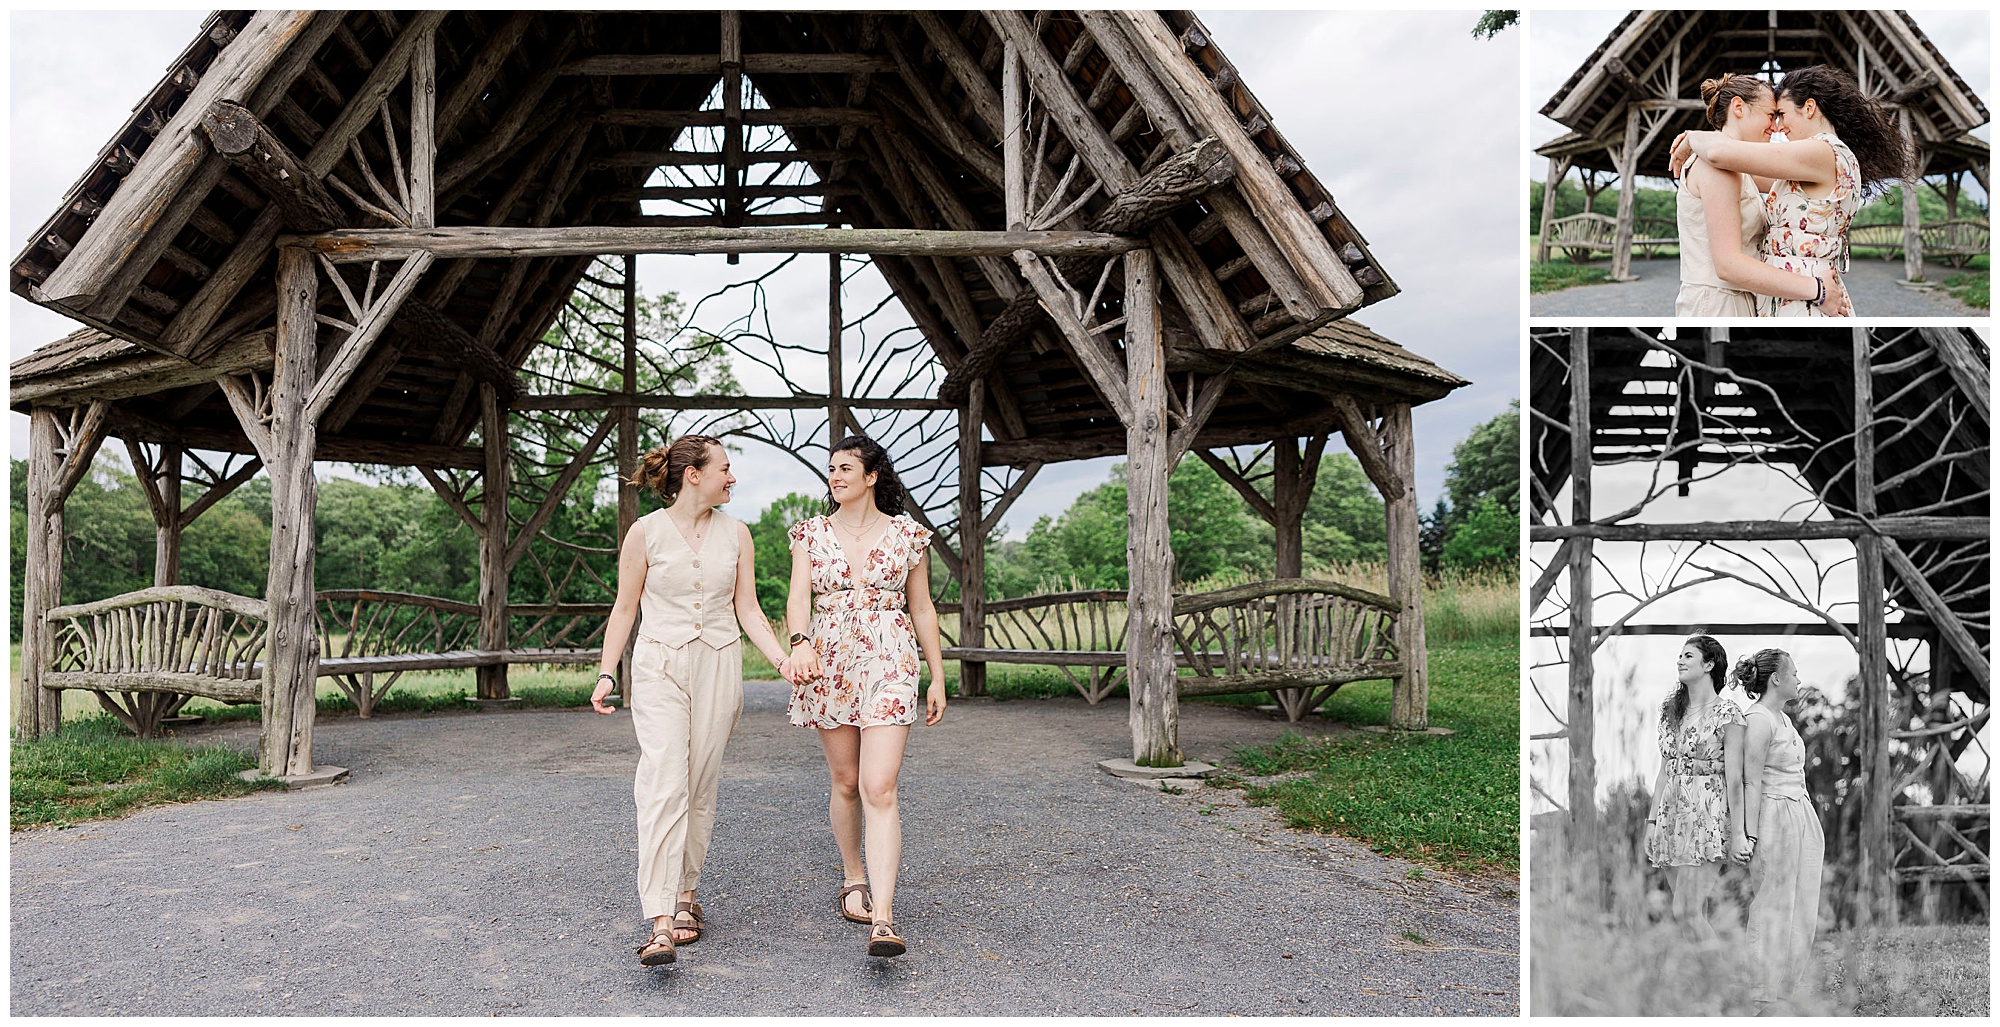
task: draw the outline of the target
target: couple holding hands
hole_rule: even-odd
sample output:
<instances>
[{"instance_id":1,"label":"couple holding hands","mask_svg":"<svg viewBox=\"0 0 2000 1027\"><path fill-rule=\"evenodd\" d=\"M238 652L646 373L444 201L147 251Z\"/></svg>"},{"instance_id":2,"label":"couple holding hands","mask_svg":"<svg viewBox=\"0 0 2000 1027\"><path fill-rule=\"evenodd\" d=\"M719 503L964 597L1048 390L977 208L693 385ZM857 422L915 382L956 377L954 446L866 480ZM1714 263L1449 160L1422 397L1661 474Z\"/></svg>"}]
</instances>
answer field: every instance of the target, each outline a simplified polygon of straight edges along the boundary
<instances>
[{"instance_id":1,"label":"couple holding hands","mask_svg":"<svg viewBox=\"0 0 2000 1027\"><path fill-rule=\"evenodd\" d=\"M746 526L718 510L735 482L725 447L711 436L689 435L648 453L633 484L653 488L668 505L637 520L620 547L617 597L607 625L593 707L607 716L618 663L638 622L631 667L630 705L641 752L635 778L639 844L638 884L651 935L637 953L645 966L675 963L677 946L697 942L706 930L696 893L715 818L722 753L740 718L743 702L740 636L747 635L793 688L789 711L792 724L817 730L831 779L830 821L845 872L834 910L848 920L871 925L866 951L873 956L900 956L907 948L893 926L892 903L902 844L896 790L907 735L921 708L927 726L939 723L946 707L940 639L925 557L931 533L905 514L906 493L885 450L867 437L851 436L833 446L828 471L828 513L794 524L788 534L793 559L787 613L790 649L781 646L757 601L752 537ZM917 701L919 652L931 675L922 706Z\"/></svg>"}]
</instances>

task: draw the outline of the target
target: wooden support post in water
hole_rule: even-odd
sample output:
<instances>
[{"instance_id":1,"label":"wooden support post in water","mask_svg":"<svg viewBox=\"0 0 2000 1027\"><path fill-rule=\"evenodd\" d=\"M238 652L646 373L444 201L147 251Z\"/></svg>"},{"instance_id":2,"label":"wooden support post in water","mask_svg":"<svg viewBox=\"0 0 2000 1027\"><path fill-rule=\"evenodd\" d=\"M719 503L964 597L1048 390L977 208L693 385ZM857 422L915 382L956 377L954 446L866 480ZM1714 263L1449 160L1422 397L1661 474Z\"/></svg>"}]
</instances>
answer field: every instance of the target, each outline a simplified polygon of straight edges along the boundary
<instances>
[{"instance_id":1,"label":"wooden support post in water","mask_svg":"<svg viewBox=\"0 0 2000 1027\"><path fill-rule=\"evenodd\" d=\"M1889 759L1891 695L1888 674L1882 541L1872 534L1856 538L1858 676L1860 695L1857 723L1860 770L1863 789L1858 877L1862 884L1862 915L1867 922L1892 928L1899 917L1891 830L1893 790ZM1852 363L1854 378L1855 503L1857 516L1865 520L1876 514L1875 419L1870 331L1859 327L1852 329Z\"/></svg>"},{"instance_id":2,"label":"wooden support post in water","mask_svg":"<svg viewBox=\"0 0 2000 1027\"><path fill-rule=\"evenodd\" d=\"M271 418L266 466L271 482L272 520L266 597L268 631L261 694L263 706L258 768L269 777L312 773L312 743L319 658L314 599L316 482L312 471L318 428L308 415L307 402L315 383L317 353L315 311L318 287L316 259L303 249L285 248L278 250L278 297L275 362L270 392Z\"/></svg>"},{"instance_id":3,"label":"wooden support post in water","mask_svg":"<svg viewBox=\"0 0 2000 1027\"><path fill-rule=\"evenodd\" d=\"M974 382L971 387L965 407L960 411L958 445L960 597L959 647L969 649L984 648L984 533L982 504L980 448L986 388L983 382ZM959 694L966 696L985 695L987 665L982 661L961 660Z\"/></svg>"},{"instance_id":4,"label":"wooden support post in water","mask_svg":"<svg viewBox=\"0 0 2000 1027\"><path fill-rule=\"evenodd\" d=\"M1614 281L1627 281L1632 279L1630 268L1631 250L1634 233L1634 210L1641 116L1641 110L1635 103L1627 106L1623 146L1617 158L1620 187L1617 220L1613 246L1611 274Z\"/></svg>"},{"instance_id":5,"label":"wooden support post in water","mask_svg":"<svg viewBox=\"0 0 2000 1027\"><path fill-rule=\"evenodd\" d=\"M482 650L501 650L507 648L508 552L510 478L507 413L492 385L479 385L482 408L482 433L485 457L482 510L483 529L481 533L479 602L480 612L478 639ZM481 700L497 700L510 698L506 663L476 668L476 697Z\"/></svg>"},{"instance_id":6,"label":"wooden support post in water","mask_svg":"<svg viewBox=\"0 0 2000 1027\"><path fill-rule=\"evenodd\" d=\"M1383 454L1388 471L1401 488L1386 501L1389 592L1398 604L1396 639L1405 667L1404 675L1394 682L1390 726L1395 730L1420 731L1428 729L1428 665L1423 612L1423 578L1419 545L1420 526L1415 488L1415 453L1412 414L1409 403L1388 406L1383 417Z\"/></svg>"},{"instance_id":7,"label":"wooden support post in water","mask_svg":"<svg viewBox=\"0 0 2000 1027\"><path fill-rule=\"evenodd\" d=\"M637 401L637 255L628 255L624 257L623 324L622 398L625 402L618 414L617 463L618 527L617 536L620 547L637 520L641 496L639 487L628 483L637 475L639 450ZM617 691L621 705L629 708L632 658L637 639L634 631L618 670Z\"/></svg>"},{"instance_id":8,"label":"wooden support post in water","mask_svg":"<svg viewBox=\"0 0 2000 1027\"><path fill-rule=\"evenodd\" d=\"M1570 614L1569 623L1569 684L1566 713L1569 754L1567 799L1570 807L1568 849L1576 858L1576 872L1587 902L1599 907L1604 899L1602 880L1597 868L1599 836L1595 800L1593 641L1592 539L1586 535L1572 539L1569 551ZM1590 410L1590 328L1573 328L1570 333L1570 401L1572 524L1588 524L1592 519L1592 434Z\"/></svg>"},{"instance_id":9,"label":"wooden support post in water","mask_svg":"<svg viewBox=\"0 0 2000 1027\"><path fill-rule=\"evenodd\" d=\"M1130 581L1126 660L1134 760L1139 766L1170 767L1184 763L1178 743L1178 700L1173 629L1173 589L1175 569L1168 522L1167 389L1164 348L1159 329L1157 282L1151 250L1137 250L1125 257L1125 384L1127 388L1128 569Z\"/></svg>"}]
</instances>

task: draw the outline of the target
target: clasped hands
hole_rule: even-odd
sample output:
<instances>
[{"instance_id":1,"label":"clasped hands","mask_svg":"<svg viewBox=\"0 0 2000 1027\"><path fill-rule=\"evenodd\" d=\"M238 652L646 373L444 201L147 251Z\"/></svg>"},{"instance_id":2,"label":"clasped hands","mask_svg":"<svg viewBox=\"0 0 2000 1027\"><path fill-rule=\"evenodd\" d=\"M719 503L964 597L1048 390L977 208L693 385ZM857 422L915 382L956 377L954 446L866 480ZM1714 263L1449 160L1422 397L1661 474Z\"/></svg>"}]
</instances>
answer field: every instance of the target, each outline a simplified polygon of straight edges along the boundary
<instances>
[{"instance_id":1,"label":"clasped hands","mask_svg":"<svg viewBox=\"0 0 2000 1027\"><path fill-rule=\"evenodd\" d=\"M819 679L822 673L815 649L810 643L802 643L792 649L789 655L777 663L775 669L787 682L794 685Z\"/></svg>"}]
</instances>

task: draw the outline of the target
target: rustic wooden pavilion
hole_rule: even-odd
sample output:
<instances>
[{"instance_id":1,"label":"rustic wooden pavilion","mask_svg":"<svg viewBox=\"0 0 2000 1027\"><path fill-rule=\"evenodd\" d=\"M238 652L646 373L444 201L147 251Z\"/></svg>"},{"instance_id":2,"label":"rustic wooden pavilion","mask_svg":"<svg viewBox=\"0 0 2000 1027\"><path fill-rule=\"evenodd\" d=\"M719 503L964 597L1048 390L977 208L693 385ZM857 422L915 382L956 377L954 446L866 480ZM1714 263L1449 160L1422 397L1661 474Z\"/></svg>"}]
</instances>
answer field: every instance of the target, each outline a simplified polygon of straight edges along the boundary
<instances>
[{"instance_id":1,"label":"rustic wooden pavilion","mask_svg":"<svg viewBox=\"0 0 2000 1027\"><path fill-rule=\"evenodd\" d=\"M1963 887L1984 911L1990 879L1990 753L1981 737L1990 715L1991 569L1990 350L1973 330L1958 328L1788 328L1761 321L1753 326L1682 330L1672 339L1651 328L1536 328L1531 338L1530 542L1560 542L1531 585L1531 633L1567 640L1567 700L1561 731L1536 739L1565 748L1568 772L1565 824L1570 851L1588 855L1598 840L1593 695L1598 685L1590 652L1612 636L1622 634L1831 635L1850 641L1859 656L1858 758L1848 800L1859 794L1858 869L1864 917L1895 921L1905 897L1941 886ZM1593 576L1606 550L1652 543L1721 545L1851 538L1859 593L1855 603L1821 601L1747 577L1740 552L1726 554L1734 567L1683 556L1671 572L1654 574L1643 593ZM1752 521L1669 523L1643 520L1646 506L1670 490L1686 496L1723 471L1750 463L1787 471L1815 502L1786 517ZM1655 600L1718 580L1747 585L1801 608L1801 624L1659 624L1637 615ZM1592 502L1595 468L1633 462L1654 466L1655 482L1647 497L1615 514ZM1637 604L1607 624L1593 600L1612 591ZM1916 642L1897 660L1888 646L1891 637ZM1551 598L1566 581L1566 604Z\"/></svg>"},{"instance_id":2,"label":"rustic wooden pavilion","mask_svg":"<svg viewBox=\"0 0 2000 1027\"><path fill-rule=\"evenodd\" d=\"M1596 173L1617 175L1620 190L1617 219L1609 224L1588 210L1559 227L1552 203L1543 204L1537 259L1544 261L1568 239L1584 247L1610 248L1614 280L1629 280L1631 246L1648 233L1635 232L1633 201L1637 176L1669 177L1671 142L1682 131L1707 128L1700 92L1701 81L1728 73L1756 73L1778 82L1786 69L1825 64L1851 74L1864 92L1894 109L1916 155L1916 181L1906 182L1901 239L1907 278L1921 281L1926 239L1938 250L1985 252L1991 239L1983 221L1957 218L1958 198L1965 173L1988 191L1990 145L1969 133L1991 120L1987 109L1906 11L1684 10L1630 12L1539 112L1572 130L1536 149L1549 160L1544 196L1552 196L1573 167L1583 174L1588 195L1599 192ZM1916 194L1926 184L1946 198L1950 221L1925 227L1920 222Z\"/></svg>"},{"instance_id":3,"label":"rustic wooden pavilion","mask_svg":"<svg viewBox=\"0 0 2000 1027\"><path fill-rule=\"evenodd\" d=\"M1198 20L1183 12L217 12L11 265L14 291L90 326L15 364L10 402L32 417L23 679L16 724L24 737L55 728L62 689L87 689L142 729L189 694L263 703L262 771L279 777L310 772L315 679L333 676L365 710L398 672L476 666L481 700L505 700L509 663L595 661L603 608L508 603L508 575L540 542L550 512L608 442L623 473L636 466L641 410L824 411L833 438L888 410L956 415L956 519L930 518L963 596L954 648L968 693L980 693L989 661L1086 667L1094 691L1118 668L1130 684L1135 760L1177 766L1176 704L1181 693L1274 690L1295 718L1348 680L1394 679L1396 727L1423 729L1428 708L1410 409L1466 383L1344 317L1398 290ZM832 253L826 392L772 396L674 396L639 388L633 259L636 254ZM383 594L314 592L314 459L414 466L482 540L478 602ZM1129 460L1130 592L984 603L983 538L1046 462L1120 454ZM98 602L61 606L62 502L106 436L124 439L160 524L156 588ZM1203 454L1277 527L1279 580L1198 596L1176 596L1166 520L1166 474L1185 452ZM1300 577L1299 521L1321 452L1338 431L1387 501L1390 595ZM872 260L945 372L935 395L857 396L842 381L841 253ZM255 600L177 584L177 533L259 467L271 476L273 516L267 597ZM525 371L573 294L589 286L624 296L624 369L610 384L544 390ZM587 441L555 466L524 516L509 516L511 430L552 411L572 415ZM1103 622L1093 635L990 645L986 626L1066 604ZM1221 449L1271 443L1271 497ZM651 185L663 169L700 172L706 184ZM648 213L662 199L707 205L694 215ZM637 496L624 489L619 531L637 516ZM777 198L810 200L805 211L768 212ZM778 146L745 143L775 126Z\"/></svg>"}]
</instances>

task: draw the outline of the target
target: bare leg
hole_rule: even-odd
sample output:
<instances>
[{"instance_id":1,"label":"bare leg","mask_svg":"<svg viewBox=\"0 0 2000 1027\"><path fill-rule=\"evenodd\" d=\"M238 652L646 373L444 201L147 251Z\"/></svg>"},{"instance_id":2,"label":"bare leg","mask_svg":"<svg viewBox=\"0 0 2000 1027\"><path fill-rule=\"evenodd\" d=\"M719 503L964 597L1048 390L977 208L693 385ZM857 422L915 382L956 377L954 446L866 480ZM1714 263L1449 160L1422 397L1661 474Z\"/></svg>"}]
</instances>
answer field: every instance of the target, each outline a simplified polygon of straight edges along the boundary
<instances>
[{"instance_id":1,"label":"bare leg","mask_svg":"<svg viewBox=\"0 0 2000 1027\"><path fill-rule=\"evenodd\" d=\"M892 906L901 848L900 820L897 801L898 779L909 727L905 725L880 725L861 730L859 761L861 802L865 815L867 869L873 903L873 919L877 922L893 922Z\"/></svg>"},{"instance_id":2,"label":"bare leg","mask_svg":"<svg viewBox=\"0 0 2000 1027\"><path fill-rule=\"evenodd\" d=\"M1694 866L1674 867L1674 884L1673 907L1675 918L1686 925L1698 940L1705 941L1713 940L1717 934L1707 915L1707 902L1714 889L1718 872L1715 864L1702 864Z\"/></svg>"},{"instance_id":3,"label":"bare leg","mask_svg":"<svg viewBox=\"0 0 2000 1027\"><path fill-rule=\"evenodd\" d=\"M818 731L830 774L831 792L829 808L830 824L843 861L843 884L854 884L866 881L867 873L862 854L863 810L859 785L859 756L863 732L857 727L845 726ZM861 896L854 894L843 898L843 905L852 913L865 916L867 911L861 907Z\"/></svg>"}]
</instances>

